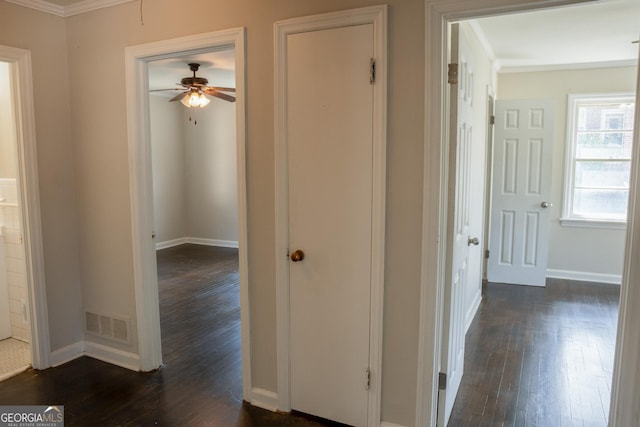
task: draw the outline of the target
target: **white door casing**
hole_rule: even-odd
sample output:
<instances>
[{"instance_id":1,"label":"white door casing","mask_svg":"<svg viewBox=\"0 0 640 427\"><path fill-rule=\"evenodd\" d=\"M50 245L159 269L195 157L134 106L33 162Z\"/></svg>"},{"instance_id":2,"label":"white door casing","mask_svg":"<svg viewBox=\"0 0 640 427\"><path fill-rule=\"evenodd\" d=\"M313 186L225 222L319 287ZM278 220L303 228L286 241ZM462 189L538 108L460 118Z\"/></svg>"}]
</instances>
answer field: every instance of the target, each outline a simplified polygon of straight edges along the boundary
<instances>
[{"instance_id":1,"label":"white door casing","mask_svg":"<svg viewBox=\"0 0 640 427\"><path fill-rule=\"evenodd\" d=\"M358 426L377 426L380 420L382 306L383 294L386 129L386 7L380 6L293 19L276 23L276 173L277 239L278 409L287 411L294 409ZM293 263L288 256L297 249L305 251L305 260ZM371 84L370 61L375 59L375 81Z\"/></svg>"},{"instance_id":2,"label":"white door casing","mask_svg":"<svg viewBox=\"0 0 640 427\"><path fill-rule=\"evenodd\" d=\"M43 242L40 212L38 166L31 55L31 51L0 45L0 61L9 63L16 137L18 174L17 181L20 212L26 266L27 300L30 322L32 365L34 369L43 369L51 367L51 351L44 265Z\"/></svg>"},{"instance_id":3,"label":"white door casing","mask_svg":"<svg viewBox=\"0 0 640 427\"><path fill-rule=\"evenodd\" d=\"M474 63L471 51L459 31L459 24L451 24L451 52L450 63L458 64L457 81L450 84L450 124L449 191L448 195L449 209L447 232L448 251L447 256L448 261L445 279L442 357L441 372L446 374L446 380L440 390L438 415L438 425L445 426L448 422L464 371L464 358L466 323L465 310L465 291L469 278L469 265L470 229L471 195L470 193L473 131L473 107Z\"/></svg>"},{"instance_id":4,"label":"white door casing","mask_svg":"<svg viewBox=\"0 0 640 427\"><path fill-rule=\"evenodd\" d=\"M500 100L496 101L494 157L492 188L492 207L490 227L489 255L487 278L491 282L538 286L545 286L548 249L549 216L551 209L550 199L553 140L553 106L551 100Z\"/></svg>"},{"instance_id":5,"label":"white door casing","mask_svg":"<svg viewBox=\"0 0 640 427\"><path fill-rule=\"evenodd\" d=\"M252 402L257 398L251 386L251 377L248 278L247 221L246 186L246 162L245 149L246 145L245 68L245 28L236 28L154 42L125 48L125 60L130 183L131 216L136 314L140 370L149 371L158 368L162 363L155 245L152 238L153 216L151 158L149 123L148 78L147 63L153 60L206 52L225 47L233 47L235 54L236 110L236 142L237 174L240 307L242 346L243 398Z\"/></svg>"}]
</instances>

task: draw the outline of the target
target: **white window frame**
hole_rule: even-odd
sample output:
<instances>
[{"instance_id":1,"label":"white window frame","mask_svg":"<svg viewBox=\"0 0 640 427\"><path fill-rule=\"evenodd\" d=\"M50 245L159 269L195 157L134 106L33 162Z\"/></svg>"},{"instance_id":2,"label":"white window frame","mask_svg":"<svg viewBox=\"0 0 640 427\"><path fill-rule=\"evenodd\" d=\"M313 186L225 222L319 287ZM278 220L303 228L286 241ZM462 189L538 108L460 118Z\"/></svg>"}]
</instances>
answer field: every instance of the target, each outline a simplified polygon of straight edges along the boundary
<instances>
[{"instance_id":1,"label":"white window frame","mask_svg":"<svg viewBox=\"0 0 640 427\"><path fill-rule=\"evenodd\" d=\"M601 102L620 101L624 102L628 100L635 102L635 94L631 92L612 92L608 93L588 94L569 94L567 102L567 125L564 186L562 215L560 219L561 225L566 226L597 228L625 229L627 220L604 219L573 216L573 209L576 156L577 132L576 133L577 122L577 104L584 102Z\"/></svg>"}]
</instances>

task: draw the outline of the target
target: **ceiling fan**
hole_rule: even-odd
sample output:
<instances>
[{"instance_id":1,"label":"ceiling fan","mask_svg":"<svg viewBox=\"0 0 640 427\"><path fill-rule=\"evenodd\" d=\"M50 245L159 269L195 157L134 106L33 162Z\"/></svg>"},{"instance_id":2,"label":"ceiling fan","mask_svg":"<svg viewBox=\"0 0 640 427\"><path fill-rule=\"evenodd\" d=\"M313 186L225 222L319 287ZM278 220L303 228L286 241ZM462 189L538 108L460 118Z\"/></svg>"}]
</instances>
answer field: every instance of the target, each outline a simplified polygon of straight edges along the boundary
<instances>
[{"instance_id":1,"label":"ceiling fan","mask_svg":"<svg viewBox=\"0 0 640 427\"><path fill-rule=\"evenodd\" d=\"M169 102L180 101L189 108L196 107L202 108L209 104L210 100L205 95L209 95L231 102L236 102L236 97L222 92L236 92L235 88L208 86L208 79L196 76L196 72L199 70L200 64L196 63L188 63L189 67L194 76L182 78L179 84L183 88L176 88L149 90L152 92L174 90L183 91L178 95L169 100Z\"/></svg>"}]
</instances>

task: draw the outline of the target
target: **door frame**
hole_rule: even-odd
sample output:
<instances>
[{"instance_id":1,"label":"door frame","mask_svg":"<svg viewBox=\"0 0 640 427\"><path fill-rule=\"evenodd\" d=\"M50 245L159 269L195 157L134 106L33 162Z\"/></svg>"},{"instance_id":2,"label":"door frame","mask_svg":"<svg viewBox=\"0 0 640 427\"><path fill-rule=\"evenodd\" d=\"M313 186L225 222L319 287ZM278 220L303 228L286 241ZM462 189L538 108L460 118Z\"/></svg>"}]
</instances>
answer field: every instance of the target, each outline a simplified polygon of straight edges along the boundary
<instances>
[{"instance_id":1,"label":"door frame","mask_svg":"<svg viewBox=\"0 0 640 427\"><path fill-rule=\"evenodd\" d=\"M31 54L29 50L21 49L0 45L0 61L10 63L11 87L16 126L17 166L18 175L17 181L20 203L20 209L26 266L26 278L30 321L32 365L36 369L45 369L51 366L51 351L47 305L40 203L39 190L38 166Z\"/></svg>"},{"instance_id":2,"label":"door frame","mask_svg":"<svg viewBox=\"0 0 640 427\"><path fill-rule=\"evenodd\" d=\"M276 294L277 372L277 392L273 403L279 410L289 412L291 408L290 400L289 269L288 251L289 233L288 200L288 146L286 138L287 122L286 116L287 106L286 88L287 74L287 35L292 34L373 23L376 84L374 85L373 114L373 182L372 227L371 304L370 352L371 383L369 393L368 426L379 426L381 409L382 349L385 245L387 102L387 5L382 5L278 21L274 24L275 68L274 72L275 98L275 173L276 177L275 194L276 220Z\"/></svg>"},{"instance_id":3,"label":"door frame","mask_svg":"<svg viewBox=\"0 0 640 427\"><path fill-rule=\"evenodd\" d=\"M419 335L418 352L418 374L416 396L416 426L435 426L437 417L438 377L440 367L445 266L447 249L445 239L447 223L448 129L448 92L445 74L448 48L447 27L449 22L478 17L587 3L595 0L425 0L425 149L423 187L422 255ZM630 214L628 219L626 255L623 279L612 389L612 395L609 426L637 425L640 420L640 414L634 411L640 401L640 387L636 387L640 380L640 342L636 332L640 327L640 288L629 285L640 281L640 265L631 262L640 255L640 233L635 232L640 226L640 190L636 191L640 181L640 164L632 172L633 184L630 193ZM640 160L640 144L634 144L634 159Z\"/></svg>"},{"instance_id":4,"label":"door frame","mask_svg":"<svg viewBox=\"0 0 640 427\"><path fill-rule=\"evenodd\" d=\"M131 212L134 280L140 370L147 371L156 369L162 365L156 250L152 236L153 228L153 197L150 128L150 113L148 93L148 62L182 55L204 53L231 47L235 49L237 179L238 203L239 276L242 349L243 393L246 400L251 400L250 322L249 315L247 231L246 141L246 117L245 28L241 27L133 46L125 48L125 59Z\"/></svg>"}]
</instances>

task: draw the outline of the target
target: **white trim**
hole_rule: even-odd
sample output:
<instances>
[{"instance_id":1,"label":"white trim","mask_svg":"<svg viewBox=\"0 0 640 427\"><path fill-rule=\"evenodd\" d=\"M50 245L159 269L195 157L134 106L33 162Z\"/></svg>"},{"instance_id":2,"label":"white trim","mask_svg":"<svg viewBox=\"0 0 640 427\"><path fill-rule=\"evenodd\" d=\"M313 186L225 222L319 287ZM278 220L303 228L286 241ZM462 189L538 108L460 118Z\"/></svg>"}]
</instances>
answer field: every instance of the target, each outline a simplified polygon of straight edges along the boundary
<instances>
[{"instance_id":1,"label":"white trim","mask_svg":"<svg viewBox=\"0 0 640 427\"><path fill-rule=\"evenodd\" d=\"M187 54L195 54L230 47L235 47L236 99L236 131L238 215L240 302L242 349L243 393L249 395L251 388L251 368L247 233L246 142L246 115L245 28L234 28L129 47L125 49L126 84L132 231L133 239L133 257L139 350L141 370L146 371L159 367L162 362L158 298L157 271L155 257L155 246L152 239L153 213L149 121L147 63L153 60Z\"/></svg>"},{"instance_id":2,"label":"white trim","mask_svg":"<svg viewBox=\"0 0 640 427\"><path fill-rule=\"evenodd\" d=\"M380 427L407 427L402 425L389 422L383 421L380 423Z\"/></svg>"},{"instance_id":3,"label":"white trim","mask_svg":"<svg viewBox=\"0 0 640 427\"><path fill-rule=\"evenodd\" d=\"M112 347L89 341L84 341L84 355L112 364L135 371L140 371L140 357L136 354L116 349Z\"/></svg>"},{"instance_id":4,"label":"white trim","mask_svg":"<svg viewBox=\"0 0 640 427\"><path fill-rule=\"evenodd\" d=\"M611 274L593 273L578 271L551 269L547 269L546 276L548 278L562 279L579 281L612 284L620 285L622 282L622 275L618 274Z\"/></svg>"},{"instance_id":5,"label":"white trim","mask_svg":"<svg viewBox=\"0 0 640 427\"><path fill-rule=\"evenodd\" d=\"M449 22L489 15L580 3L593 0L549 0L542 2L538 0L425 0L425 136L423 190L422 253L418 351L418 372L416 396L416 426L435 426L437 421L438 375L440 368L444 285L447 245L445 239L447 227L448 144L448 93L445 77L448 52L447 27Z\"/></svg>"},{"instance_id":6,"label":"white trim","mask_svg":"<svg viewBox=\"0 0 640 427\"><path fill-rule=\"evenodd\" d=\"M31 334L32 366L36 369L44 369L50 367L50 341L44 263L39 191L38 164L34 106L31 56L30 51L0 45L0 60L10 64L16 131L18 168L18 189L20 201L26 268L26 275Z\"/></svg>"},{"instance_id":7,"label":"white trim","mask_svg":"<svg viewBox=\"0 0 640 427\"><path fill-rule=\"evenodd\" d=\"M511 73L534 72L557 71L600 69L626 67L634 67L638 64L636 60L604 61L602 62L576 63L560 64L534 65L528 65L522 61L513 60L509 61L501 60L503 61L496 61L496 70L500 73Z\"/></svg>"},{"instance_id":8,"label":"white trim","mask_svg":"<svg viewBox=\"0 0 640 427\"><path fill-rule=\"evenodd\" d=\"M189 243L188 238L186 237L181 237L183 238L179 238L157 243L155 244L155 248L156 250L160 250L178 246Z\"/></svg>"},{"instance_id":9,"label":"white trim","mask_svg":"<svg viewBox=\"0 0 640 427\"><path fill-rule=\"evenodd\" d=\"M481 289L478 289L473 299L472 303L467 311L465 319L466 319L465 330L465 334L473 322L474 318L478 311L483 298Z\"/></svg>"},{"instance_id":10,"label":"white trim","mask_svg":"<svg viewBox=\"0 0 640 427\"><path fill-rule=\"evenodd\" d=\"M51 353L51 366L56 367L71 361L84 355L84 342L80 341L67 346L66 346Z\"/></svg>"},{"instance_id":11,"label":"white trim","mask_svg":"<svg viewBox=\"0 0 640 427\"><path fill-rule=\"evenodd\" d=\"M286 82L287 36L291 34L365 24L374 24L374 50L377 80L374 89L374 136L372 224L372 242L370 360L372 379L369 395L368 424L372 426L379 424L381 410L382 346L383 320L385 227L386 191L387 80L387 6L383 5L290 19L274 23L275 67L275 132L276 154L275 162L276 254L283 255L287 253L288 243L288 178L286 128ZM278 385L278 410L290 411L289 324L289 290L288 259L284 256L276 256L277 381Z\"/></svg>"},{"instance_id":12,"label":"white trim","mask_svg":"<svg viewBox=\"0 0 640 427\"><path fill-rule=\"evenodd\" d=\"M619 315L612 383L609 422L609 427L636 426L640 425L640 340L638 332L640 328L640 287L637 283L640 279L640 229L640 160L640 127L635 125L633 137L632 157L625 252L625 257L621 290ZM640 110L636 104L634 124L640 123ZM637 71L636 94L640 93L640 71Z\"/></svg>"},{"instance_id":13,"label":"white trim","mask_svg":"<svg viewBox=\"0 0 640 427\"><path fill-rule=\"evenodd\" d=\"M88 341L80 341L55 351L51 353L52 366L56 367L64 364L83 356L87 356L118 366L135 371L140 371L140 359L138 355L133 353L120 350L100 344Z\"/></svg>"},{"instance_id":14,"label":"white trim","mask_svg":"<svg viewBox=\"0 0 640 427\"><path fill-rule=\"evenodd\" d=\"M61 6L44 0L6 0L7 2L30 8L39 11L61 17L67 17L122 4L132 2L136 0L86 0L65 6Z\"/></svg>"},{"instance_id":15,"label":"white trim","mask_svg":"<svg viewBox=\"0 0 640 427\"><path fill-rule=\"evenodd\" d=\"M278 409L278 397L277 393L259 388L252 388L250 398L246 399L254 406L273 412L276 412Z\"/></svg>"},{"instance_id":16,"label":"white trim","mask_svg":"<svg viewBox=\"0 0 640 427\"><path fill-rule=\"evenodd\" d=\"M605 229L626 229L626 221L612 221L596 220L584 219L564 218L560 218L560 222L561 226L568 227L590 228Z\"/></svg>"},{"instance_id":17,"label":"white trim","mask_svg":"<svg viewBox=\"0 0 640 427\"><path fill-rule=\"evenodd\" d=\"M163 242L159 242L155 244L156 250L166 249L169 248L185 244L195 244L199 245L219 247L234 248L239 248L239 243L238 241L211 239L191 237L183 237Z\"/></svg>"}]
</instances>

